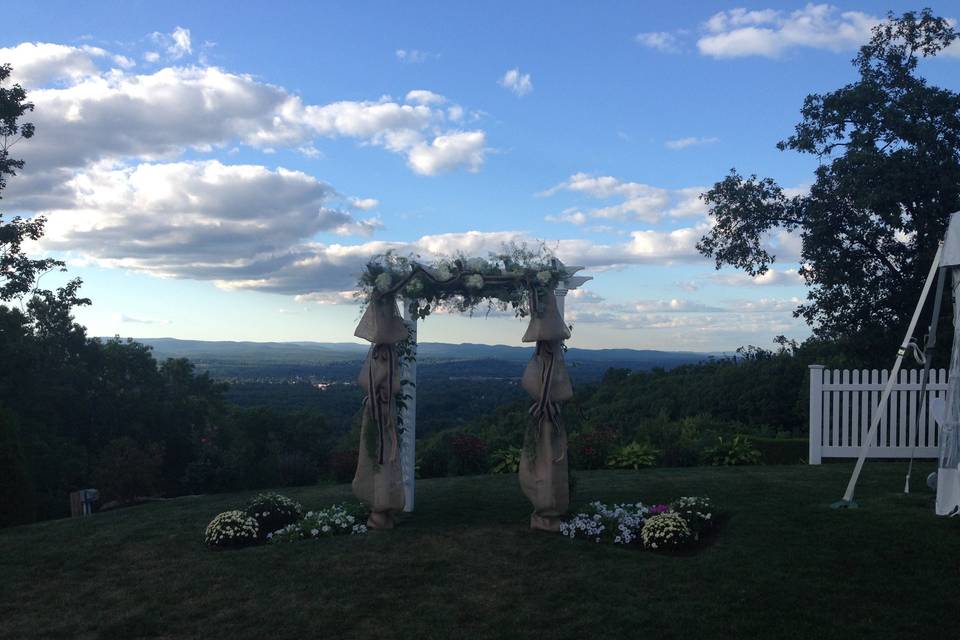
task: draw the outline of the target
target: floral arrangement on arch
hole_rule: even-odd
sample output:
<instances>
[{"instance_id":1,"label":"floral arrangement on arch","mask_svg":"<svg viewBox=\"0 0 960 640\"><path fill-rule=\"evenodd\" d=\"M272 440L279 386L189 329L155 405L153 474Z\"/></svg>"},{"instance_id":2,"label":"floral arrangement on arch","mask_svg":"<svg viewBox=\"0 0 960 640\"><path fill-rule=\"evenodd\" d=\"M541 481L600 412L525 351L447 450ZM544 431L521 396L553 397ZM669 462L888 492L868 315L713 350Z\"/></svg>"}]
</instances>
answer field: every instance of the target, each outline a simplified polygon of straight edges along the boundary
<instances>
[{"instance_id":1,"label":"floral arrangement on arch","mask_svg":"<svg viewBox=\"0 0 960 640\"><path fill-rule=\"evenodd\" d=\"M358 282L358 294L366 303L383 296L395 295L410 300L413 317L426 318L434 309L443 308L463 312L471 312L485 301L491 309L505 311L511 308L518 317L524 317L539 310L530 308L531 298L536 301L541 300L571 274L546 246L541 244L537 249L531 249L525 244L506 244L500 253L490 253L487 258L468 257L462 253L440 259L429 265L421 264L416 255L404 256L389 252L375 256L366 264Z\"/></svg>"}]
</instances>

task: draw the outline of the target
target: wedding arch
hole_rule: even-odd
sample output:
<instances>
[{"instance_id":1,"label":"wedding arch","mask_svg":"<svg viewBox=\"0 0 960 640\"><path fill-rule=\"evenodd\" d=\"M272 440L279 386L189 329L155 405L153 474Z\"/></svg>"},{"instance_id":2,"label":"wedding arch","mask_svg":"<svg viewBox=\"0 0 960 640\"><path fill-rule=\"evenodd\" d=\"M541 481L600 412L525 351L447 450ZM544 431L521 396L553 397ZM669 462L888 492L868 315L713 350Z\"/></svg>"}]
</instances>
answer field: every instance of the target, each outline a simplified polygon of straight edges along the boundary
<instances>
[{"instance_id":1,"label":"wedding arch","mask_svg":"<svg viewBox=\"0 0 960 640\"><path fill-rule=\"evenodd\" d=\"M504 252L484 258L452 257L426 265L414 258L390 253L379 255L368 262L358 282L366 307L354 335L372 343L358 380L365 393L358 460L352 487L356 497L371 507L370 528L392 529L396 512L414 510L417 322L438 308L470 312L485 302L491 308L512 309L517 317L530 317L523 341L537 344L520 383L532 398L531 423L525 436L518 474L522 490L534 506L530 527L556 531L569 503L566 436L560 415L560 404L572 398L573 390L563 357L563 341L571 336L563 317L565 295L592 278L574 275L583 267L567 267L543 248L534 252L523 246L506 246ZM397 299L402 300L403 316L397 310Z\"/></svg>"}]
</instances>

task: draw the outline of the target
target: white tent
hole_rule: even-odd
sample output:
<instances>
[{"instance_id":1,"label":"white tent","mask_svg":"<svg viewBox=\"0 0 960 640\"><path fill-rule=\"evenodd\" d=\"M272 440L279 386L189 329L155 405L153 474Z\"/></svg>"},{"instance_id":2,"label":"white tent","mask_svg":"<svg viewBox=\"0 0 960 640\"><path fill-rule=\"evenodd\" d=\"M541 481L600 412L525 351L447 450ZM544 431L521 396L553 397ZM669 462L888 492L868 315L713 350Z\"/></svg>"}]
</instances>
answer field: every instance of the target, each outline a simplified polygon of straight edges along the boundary
<instances>
[{"instance_id":1,"label":"white tent","mask_svg":"<svg viewBox=\"0 0 960 640\"><path fill-rule=\"evenodd\" d=\"M952 214L944 243L939 266L942 286L946 284L946 272L950 271L953 306L954 335L949 373L945 415L940 426L939 437L939 461L937 473L937 484L936 513L940 515L956 515L960 506L960 305L957 300L956 294L960 281L960 212Z\"/></svg>"},{"instance_id":2,"label":"white tent","mask_svg":"<svg viewBox=\"0 0 960 640\"><path fill-rule=\"evenodd\" d=\"M949 279L951 283L954 333L945 408L933 407L933 412L939 426L939 461L936 486L936 514L941 515L957 515L960 511L960 307L956 294L960 285L960 211L952 214L944 241L940 243L921 295L879 403L856 465L842 500L834 504L835 508L856 506L853 496L856 484L878 424L905 355L912 349L924 365L920 402L925 402L925 391L936 338L937 327L943 292ZM912 336L935 279L936 284L933 314L926 343L923 348ZM904 492L909 492L910 471L908 471Z\"/></svg>"}]
</instances>

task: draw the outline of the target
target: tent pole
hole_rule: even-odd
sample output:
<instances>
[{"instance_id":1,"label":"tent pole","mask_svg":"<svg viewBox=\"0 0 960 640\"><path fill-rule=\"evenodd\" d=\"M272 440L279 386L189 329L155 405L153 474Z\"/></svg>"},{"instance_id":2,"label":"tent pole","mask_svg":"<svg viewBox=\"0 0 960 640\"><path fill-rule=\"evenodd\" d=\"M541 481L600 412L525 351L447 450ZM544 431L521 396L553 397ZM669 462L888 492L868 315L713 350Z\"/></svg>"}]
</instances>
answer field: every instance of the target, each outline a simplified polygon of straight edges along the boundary
<instances>
[{"instance_id":1,"label":"tent pole","mask_svg":"<svg viewBox=\"0 0 960 640\"><path fill-rule=\"evenodd\" d=\"M921 386L918 397L918 405L926 409L925 415L930 419L928 403L926 401L926 391L928 383L930 370L936 346L937 335L942 299L946 276L946 268L939 267L934 300L933 313L923 354L924 367L921 382ZM905 480L904 493L910 494L910 482L914 460L915 451L919 434L920 411L918 411L914 425L914 432L911 447L911 455Z\"/></svg>"},{"instance_id":2,"label":"tent pole","mask_svg":"<svg viewBox=\"0 0 960 640\"><path fill-rule=\"evenodd\" d=\"M896 359L887 381L879 402L874 411L873 418L866 439L862 444L860 454L842 499L832 504L831 508L856 508L856 503L853 499L854 491L868 451L880 420L881 414L885 409L893 386L896 382L903 359L910 344L911 339L938 270L944 242L940 241L932 265L925 282L924 287L901 346L898 350Z\"/></svg>"}]
</instances>

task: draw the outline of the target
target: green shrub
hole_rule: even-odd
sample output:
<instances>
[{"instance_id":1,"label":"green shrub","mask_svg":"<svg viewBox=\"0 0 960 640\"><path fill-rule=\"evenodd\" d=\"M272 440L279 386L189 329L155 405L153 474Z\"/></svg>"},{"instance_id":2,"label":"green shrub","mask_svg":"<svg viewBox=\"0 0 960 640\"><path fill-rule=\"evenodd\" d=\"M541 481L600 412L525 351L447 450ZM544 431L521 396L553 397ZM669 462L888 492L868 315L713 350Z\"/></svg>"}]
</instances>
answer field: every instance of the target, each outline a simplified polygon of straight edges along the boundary
<instances>
[{"instance_id":1,"label":"green shrub","mask_svg":"<svg viewBox=\"0 0 960 640\"><path fill-rule=\"evenodd\" d=\"M445 477L449 474L452 453L450 447L450 432L442 432L422 442L421 467L421 474L424 478Z\"/></svg>"},{"instance_id":2,"label":"green shrub","mask_svg":"<svg viewBox=\"0 0 960 640\"><path fill-rule=\"evenodd\" d=\"M245 513L256 520L260 538L265 540L267 535L300 520L303 516L303 511L300 504L284 496L274 493L263 493L252 498L245 507Z\"/></svg>"},{"instance_id":3,"label":"green shrub","mask_svg":"<svg viewBox=\"0 0 960 640\"><path fill-rule=\"evenodd\" d=\"M607 428L599 428L592 431L574 434L569 440L568 449L570 456L570 465L577 469L603 469L609 457L615 448L618 436L614 430Z\"/></svg>"},{"instance_id":4,"label":"green shrub","mask_svg":"<svg viewBox=\"0 0 960 640\"><path fill-rule=\"evenodd\" d=\"M0 409L0 471L0 505L0 528L8 526L32 522L35 517L36 505L32 480L27 470L27 464L20 442L20 436L14 415L10 412Z\"/></svg>"},{"instance_id":5,"label":"green shrub","mask_svg":"<svg viewBox=\"0 0 960 640\"><path fill-rule=\"evenodd\" d=\"M607 460L607 466L612 469L636 469L653 466L656 464L659 452L649 445L644 443L632 442L616 450Z\"/></svg>"},{"instance_id":6,"label":"green shrub","mask_svg":"<svg viewBox=\"0 0 960 640\"><path fill-rule=\"evenodd\" d=\"M807 460L809 453L809 440L799 438L765 438L752 436L747 438L750 444L760 451L765 464L779 465L788 464L801 464Z\"/></svg>"},{"instance_id":7,"label":"green shrub","mask_svg":"<svg viewBox=\"0 0 960 640\"><path fill-rule=\"evenodd\" d=\"M93 474L96 487L104 501L116 500L122 502L130 502L136 498L159 495L159 489L163 464L163 450L159 445L152 443L143 448L133 439L128 436L111 440L103 450Z\"/></svg>"},{"instance_id":8,"label":"green shrub","mask_svg":"<svg viewBox=\"0 0 960 640\"><path fill-rule=\"evenodd\" d=\"M704 459L714 466L727 466L760 464L762 457L760 451L751 445L746 436L736 435L726 441L722 436L718 437L716 446L707 448L704 452Z\"/></svg>"},{"instance_id":9,"label":"green shrub","mask_svg":"<svg viewBox=\"0 0 960 640\"><path fill-rule=\"evenodd\" d=\"M316 462L309 456L301 452L285 450L277 454L277 466L284 486L302 486L316 484L319 472Z\"/></svg>"},{"instance_id":10,"label":"green shrub","mask_svg":"<svg viewBox=\"0 0 960 640\"><path fill-rule=\"evenodd\" d=\"M450 449L452 454L451 469L454 475L469 475L483 473L487 470L487 448L485 443L478 437L468 433L457 433L450 438Z\"/></svg>"},{"instance_id":11,"label":"green shrub","mask_svg":"<svg viewBox=\"0 0 960 640\"><path fill-rule=\"evenodd\" d=\"M491 454L491 470L493 474L514 473L518 473L522 452L520 447L510 447L499 449Z\"/></svg>"},{"instance_id":12,"label":"green shrub","mask_svg":"<svg viewBox=\"0 0 960 640\"><path fill-rule=\"evenodd\" d=\"M339 483L344 483L351 482L354 477L358 461L359 451L355 449L353 450L334 452L331 457L330 464L331 473L335 481Z\"/></svg>"}]
</instances>

